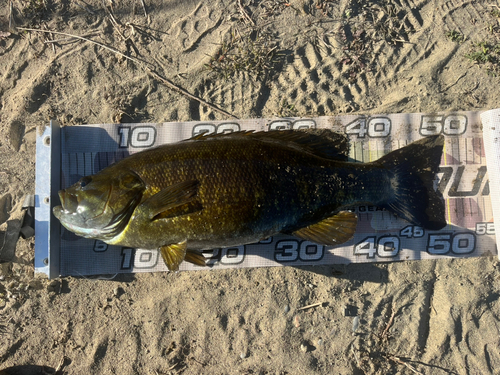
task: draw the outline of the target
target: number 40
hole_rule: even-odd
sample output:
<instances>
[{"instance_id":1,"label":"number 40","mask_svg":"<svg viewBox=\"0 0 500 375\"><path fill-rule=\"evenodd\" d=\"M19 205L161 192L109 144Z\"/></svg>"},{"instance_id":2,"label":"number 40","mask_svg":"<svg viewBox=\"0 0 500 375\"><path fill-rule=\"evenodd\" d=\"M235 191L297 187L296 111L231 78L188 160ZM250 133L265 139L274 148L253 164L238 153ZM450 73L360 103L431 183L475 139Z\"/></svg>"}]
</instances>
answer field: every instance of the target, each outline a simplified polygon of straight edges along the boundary
<instances>
[{"instance_id":1,"label":"number 40","mask_svg":"<svg viewBox=\"0 0 500 375\"><path fill-rule=\"evenodd\" d=\"M374 258L376 254L380 257L394 257L399 253L400 249L400 242L398 237L394 236L386 236L380 237L377 242L377 238L375 236L367 237L360 242L355 245L354 250L354 255L364 255L368 258Z\"/></svg>"}]
</instances>

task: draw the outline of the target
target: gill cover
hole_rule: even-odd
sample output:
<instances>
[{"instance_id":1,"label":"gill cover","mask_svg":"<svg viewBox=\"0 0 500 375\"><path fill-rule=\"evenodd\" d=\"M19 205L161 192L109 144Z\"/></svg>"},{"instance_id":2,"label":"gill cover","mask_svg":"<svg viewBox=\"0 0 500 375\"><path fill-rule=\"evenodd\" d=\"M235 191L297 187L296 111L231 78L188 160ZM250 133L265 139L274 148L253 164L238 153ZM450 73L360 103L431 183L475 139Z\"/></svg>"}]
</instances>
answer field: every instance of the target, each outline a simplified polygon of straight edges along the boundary
<instances>
[{"instance_id":1,"label":"gill cover","mask_svg":"<svg viewBox=\"0 0 500 375\"><path fill-rule=\"evenodd\" d=\"M112 238L121 232L127 224L135 208L139 204L145 187L143 182L136 174L126 170L122 171L112 168L108 168L95 175L84 177L70 187L59 192L61 206L54 207L53 211L55 216L60 220L63 226L81 236L105 240Z\"/></svg>"}]
</instances>

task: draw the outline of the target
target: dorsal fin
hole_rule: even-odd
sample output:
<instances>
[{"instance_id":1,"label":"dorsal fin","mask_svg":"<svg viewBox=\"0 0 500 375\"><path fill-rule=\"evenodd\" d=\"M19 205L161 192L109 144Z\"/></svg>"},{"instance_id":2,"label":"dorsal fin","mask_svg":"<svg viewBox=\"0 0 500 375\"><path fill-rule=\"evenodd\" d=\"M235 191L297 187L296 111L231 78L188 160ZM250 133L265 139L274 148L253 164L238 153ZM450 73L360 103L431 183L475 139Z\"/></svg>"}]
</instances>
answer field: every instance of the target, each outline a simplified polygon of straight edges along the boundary
<instances>
[{"instance_id":1,"label":"dorsal fin","mask_svg":"<svg viewBox=\"0 0 500 375\"><path fill-rule=\"evenodd\" d=\"M195 135L190 138L189 138L184 141L200 140L204 140L218 138L223 138L233 136L231 137L236 137L248 135L254 133L254 130L246 130L242 131L238 131L229 133L215 133L207 134L207 132L203 132L199 134Z\"/></svg>"},{"instance_id":2,"label":"dorsal fin","mask_svg":"<svg viewBox=\"0 0 500 375\"><path fill-rule=\"evenodd\" d=\"M262 132L244 131L229 133L203 135L206 133L199 134L187 140L200 141L219 138L234 138L246 137L268 142L286 143L302 150L323 158L342 161L347 161L349 150L349 145L348 138L343 134L335 132L329 129L305 129L301 130L286 130Z\"/></svg>"},{"instance_id":3,"label":"dorsal fin","mask_svg":"<svg viewBox=\"0 0 500 375\"><path fill-rule=\"evenodd\" d=\"M335 132L329 129L305 129L303 130L285 130L254 133L249 136L253 137L271 140L279 142L286 142L295 144L303 150L310 152L315 155L324 158L343 161L347 161L349 150L349 142L347 137L343 134Z\"/></svg>"}]
</instances>

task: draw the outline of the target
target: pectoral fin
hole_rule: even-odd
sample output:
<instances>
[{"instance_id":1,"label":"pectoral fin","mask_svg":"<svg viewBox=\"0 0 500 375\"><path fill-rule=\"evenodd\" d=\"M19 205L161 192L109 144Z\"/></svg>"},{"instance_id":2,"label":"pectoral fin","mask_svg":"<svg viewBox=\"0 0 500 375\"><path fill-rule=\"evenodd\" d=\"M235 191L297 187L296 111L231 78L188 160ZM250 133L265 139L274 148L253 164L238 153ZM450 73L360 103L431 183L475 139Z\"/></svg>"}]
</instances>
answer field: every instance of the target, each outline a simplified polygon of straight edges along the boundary
<instances>
[{"instance_id":1,"label":"pectoral fin","mask_svg":"<svg viewBox=\"0 0 500 375\"><path fill-rule=\"evenodd\" d=\"M147 212L148 217L152 220L157 216L161 214L164 216L171 216L169 212L181 206L188 206L193 203L198 191L199 182L196 180L190 180L182 182L170 186L164 189L147 199L139 206Z\"/></svg>"},{"instance_id":2,"label":"pectoral fin","mask_svg":"<svg viewBox=\"0 0 500 375\"><path fill-rule=\"evenodd\" d=\"M346 211L341 211L335 215L327 218L315 224L305 227L293 232L293 235L303 239L309 240L316 243L327 245L338 245L347 241L353 236L357 225L357 217L354 213Z\"/></svg>"},{"instance_id":3,"label":"pectoral fin","mask_svg":"<svg viewBox=\"0 0 500 375\"><path fill-rule=\"evenodd\" d=\"M178 271L180 265L182 261L186 261L194 264L200 266L206 266L206 260L202 253L192 250L187 250L187 241L181 241L183 242L163 246L159 248L164 261L170 271Z\"/></svg>"}]
</instances>

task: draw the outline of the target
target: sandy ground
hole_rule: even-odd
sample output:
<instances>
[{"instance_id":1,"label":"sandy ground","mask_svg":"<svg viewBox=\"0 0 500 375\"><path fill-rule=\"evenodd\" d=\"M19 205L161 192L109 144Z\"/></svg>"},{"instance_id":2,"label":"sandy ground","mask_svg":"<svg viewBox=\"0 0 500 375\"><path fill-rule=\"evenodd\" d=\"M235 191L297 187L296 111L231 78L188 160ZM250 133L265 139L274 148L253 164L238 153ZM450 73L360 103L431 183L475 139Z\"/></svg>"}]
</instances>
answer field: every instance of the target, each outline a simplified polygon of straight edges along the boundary
<instances>
[{"instance_id":1,"label":"sandy ground","mask_svg":"<svg viewBox=\"0 0 500 375\"><path fill-rule=\"evenodd\" d=\"M222 119L229 117L185 97L151 76L145 66L193 94L240 118L259 117L488 109L500 106L498 51L492 48L500 42L499 9L493 2L408 0L338 1L317 0L263 1L194 0L145 0L147 17L140 0L54 0L12 0L12 18L17 26L57 31L84 36L148 63L143 65L87 41L66 39L52 44L45 41L67 37L9 29L10 8L8 0L0 4L0 202L2 227L20 217L23 196L34 193L36 127L55 117L63 125L121 122L153 122ZM15 262L3 264L0 279L0 368L27 364L20 373L42 373L35 365L46 365L45 372L51 374L64 358L63 371L69 374L500 374L500 271L498 261L491 258L404 262L381 265L258 269L119 276L112 280L65 279L52 281L33 276L33 239L18 241ZM322 306L298 311L302 306L323 301ZM359 326L353 335L353 316L359 315ZM480 65L465 56L475 52Z\"/></svg>"}]
</instances>

